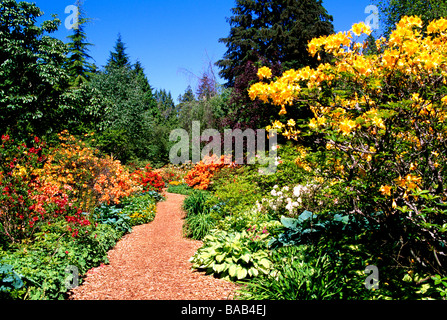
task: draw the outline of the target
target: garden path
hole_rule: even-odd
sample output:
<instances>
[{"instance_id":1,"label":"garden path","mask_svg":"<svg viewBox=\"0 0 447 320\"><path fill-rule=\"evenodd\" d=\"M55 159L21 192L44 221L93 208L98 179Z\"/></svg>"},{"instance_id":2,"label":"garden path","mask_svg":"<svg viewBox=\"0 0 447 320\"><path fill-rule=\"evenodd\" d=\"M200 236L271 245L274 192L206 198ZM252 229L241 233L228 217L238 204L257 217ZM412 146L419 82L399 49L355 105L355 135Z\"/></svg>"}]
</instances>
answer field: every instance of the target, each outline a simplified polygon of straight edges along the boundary
<instances>
[{"instance_id":1,"label":"garden path","mask_svg":"<svg viewBox=\"0 0 447 320\"><path fill-rule=\"evenodd\" d=\"M184 213L181 208L185 196L176 194L166 193L166 201L158 203L156 218L151 223L134 227L132 232L123 237L109 253L109 264L93 269L89 271L81 286L72 290L70 300L218 300L231 299L237 286L233 283L191 270L191 264L188 260L203 243L182 237L182 229Z\"/></svg>"}]
</instances>

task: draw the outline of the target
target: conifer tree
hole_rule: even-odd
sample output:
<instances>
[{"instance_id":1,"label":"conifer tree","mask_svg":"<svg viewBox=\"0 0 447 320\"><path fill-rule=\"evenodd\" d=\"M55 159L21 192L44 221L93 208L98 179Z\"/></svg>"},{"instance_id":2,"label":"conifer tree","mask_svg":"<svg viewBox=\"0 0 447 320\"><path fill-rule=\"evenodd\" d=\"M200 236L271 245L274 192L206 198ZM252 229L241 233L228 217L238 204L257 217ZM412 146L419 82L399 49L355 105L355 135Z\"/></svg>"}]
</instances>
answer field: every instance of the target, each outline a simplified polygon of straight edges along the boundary
<instances>
[{"instance_id":1,"label":"conifer tree","mask_svg":"<svg viewBox=\"0 0 447 320\"><path fill-rule=\"evenodd\" d=\"M145 74L144 69L139 60L137 60L133 67L134 74L135 72L136 81L141 88L144 94L143 104L146 106L146 111L149 111L151 117L155 118L159 117L159 113L158 109L157 102L154 97L153 90L146 75Z\"/></svg>"},{"instance_id":2,"label":"conifer tree","mask_svg":"<svg viewBox=\"0 0 447 320\"><path fill-rule=\"evenodd\" d=\"M67 43L69 51L67 66L68 71L71 81L71 85L78 88L82 83L87 82L96 71L96 66L88 61L93 58L89 54L88 46L89 48L93 44L86 42L87 38L85 30L85 24L91 20L84 17L84 13L81 0L77 0L76 5L78 8L78 23L73 29L73 34L67 37L71 40L68 44Z\"/></svg>"},{"instance_id":3,"label":"conifer tree","mask_svg":"<svg viewBox=\"0 0 447 320\"><path fill-rule=\"evenodd\" d=\"M253 101L248 97L248 88L253 81L258 81L257 72L260 66L268 66L273 72L273 76L278 76L288 69L296 69L306 66L314 67L328 58L322 55L320 62L317 57L311 57L307 50L308 42L312 39L320 36L332 34L334 30L332 23L333 19L322 5L322 0L236 0L236 6L232 10L233 16L228 19L231 29L228 37L219 40L227 46L227 50L222 59L215 64L221 69L219 73L222 78L226 80L226 87L232 89L230 102L233 107L231 113L221 119L221 127L251 129L262 128L270 124L277 114L277 110L259 100ZM303 107L294 114L287 114L299 122L306 119L312 114L308 108Z\"/></svg>"},{"instance_id":4,"label":"conifer tree","mask_svg":"<svg viewBox=\"0 0 447 320\"><path fill-rule=\"evenodd\" d=\"M333 33L332 17L327 12L322 4L322 0L236 0L236 7L232 9L233 16L228 19L231 29L229 36L218 40L226 45L228 49L223 58L216 63L221 69L220 74L227 82L227 87L233 87L236 80L243 72L248 62L258 62L260 57L274 63L280 62L285 70L292 68L297 68L318 63L315 58L310 57L306 49L307 44L312 38Z\"/></svg>"},{"instance_id":5,"label":"conifer tree","mask_svg":"<svg viewBox=\"0 0 447 320\"><path fill-rule=\"evenodd\" d=\"M117 68L126 67L130 69L131 67L128 54L126 52L126 48L125 44L122 40L121 34L118 34L118 38L115 45L114 50L110 54L106 68L108 70L112 68Z\"/></svg>"}]
</instances>

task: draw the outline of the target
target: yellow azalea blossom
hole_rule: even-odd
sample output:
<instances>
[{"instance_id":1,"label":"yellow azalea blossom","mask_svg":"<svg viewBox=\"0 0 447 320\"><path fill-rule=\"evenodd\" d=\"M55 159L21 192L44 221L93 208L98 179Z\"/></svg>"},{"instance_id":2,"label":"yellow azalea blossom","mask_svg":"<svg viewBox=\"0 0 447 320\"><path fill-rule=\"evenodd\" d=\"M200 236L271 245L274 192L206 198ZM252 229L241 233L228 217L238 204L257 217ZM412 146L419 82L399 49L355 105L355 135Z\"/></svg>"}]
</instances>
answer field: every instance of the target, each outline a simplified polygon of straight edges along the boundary
<instances>
[{"instance_id":1,"label":"yellow azalea blossom","mask_svg":"<svg viewBox=\"0 0 447 320\"><path fill-rule=\"evenodd\" d=\"M376 126L382 129L386 129L386 127L383 121L384 120L378 117L375 117L371 119L372 123Z\"/></svg>"},{"instance_id":2,"label":"yellow azalea blossom","mask_svg":"<svg viewBox=\"0 0 447 320\"><path fill-rule=\"evenodd\" d=\"M429 24L427 28L427 34L444 32L447 30L447 19L443 18L441 18L441 19L433 21Z\"/></svg>"},{"instance_id":3,"label":"yellow azalea blossom","mask_svg":"<svg viewBox=\"0 0 447 320\"><path fill-rule=\"evenodd\" d=\"M341 132L344 134L342 135L347 135L351 133L352 131L357 125L355 121L348 119L344 119L339 125L339 132Z\"/></svg>"},{"instance_id":4,"label":"yellow azalea blossom","mask_svg":"<svg viewBox=\"0 0 447 320\"><path fill-rule=\"evenodd\" d=\"M395 200L396 199L393 199L392 208L395 209L397 208L397 204Z\"/></svg>"},{"instance_id":5,"label":"yellow azalea blossom","mask_svg":"<svg viewBox=\"0 0 447 320\"><path fill-rule=\"evenodd\" d=\"M416 27L421 28L422 28L422 19L416 16L404 16L397 24L397 29L408 28Z\"/></svg>"},{"instance_id":6,"label":"yellow azalea blossom","mask_svg":"<svg viewBox=\"0 0 447 320\"><path fill-rule=\"evenodd\" d=\"M279 114L279 115L283 115L287 114L287 112L285 106L282 106L280 111Z\"/></svg>"},{"instance_id":7,"label":"yellow azalea blossom","mask_svg":"<svg viewBox=\"0 0 447 320\"><path fill-rule=\"evenodd\" d=\"M386 185L382 185L379 191L384 195L391 196L391 186Z\"/></svg>"},{"instance_id":8,"label":"yellow azalea blossom","mask_svg":"<svg viewBox=\"0 0 447 320\"><path fill-rule=\"evenodd\" d=\"M265 67L263 67L259 69L257 74L260 80L265 79L270 79L272 76L272 72L270 68L263 66Z\"/></svg>"},{"instance_id":9,"label":"yellow azalea blossom","mask_svg":"<svg viewBox=\"0 0 447 320\"><path fill-rule=\"evenodd\" d=\"M287 125L292 127L296 125L296 122L292 119L290 119L287 124Z\"/></svg>"},{"instance_id":10,"label":"yellow azalea blossom","mask_svg":"<svg viewBox=\"0 0 447 320\"><path fill-rule=\"evenodd\" d=\"M364 22L360 22L353 25L352 29L353 33L357 36L359 36L364 33L365 34L370 35L372 31L370 27L365 24Z\"/></svg>"},{"instance_id":11,"label":"yellow azalea blossom","mask_svg":"<svg viewBox=\"0 0 447 320\"><path fill-rule=\"evenodd\" d=\"M282 129L284 126L280 121L276 120L273 124L272 129Z\"/></svg>"}]
</instances>

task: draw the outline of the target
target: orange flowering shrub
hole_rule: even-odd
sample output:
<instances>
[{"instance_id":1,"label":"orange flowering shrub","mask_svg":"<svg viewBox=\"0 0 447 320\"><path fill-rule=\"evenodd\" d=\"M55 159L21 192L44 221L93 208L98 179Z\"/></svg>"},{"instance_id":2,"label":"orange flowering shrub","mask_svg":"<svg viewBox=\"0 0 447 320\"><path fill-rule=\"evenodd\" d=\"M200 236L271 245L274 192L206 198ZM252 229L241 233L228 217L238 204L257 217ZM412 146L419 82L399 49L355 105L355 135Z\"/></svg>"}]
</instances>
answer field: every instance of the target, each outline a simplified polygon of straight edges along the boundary
<instances>
[{"instance_id":1,"label":"orange flowering shrub","mask_svg":"<svg viewBox=\"0 0 447 320\"><path fill-rule=\"evenodd\" d=\"M132 179L130 173L122 166L120 162L109 157L101 158L98 150L95 150L89 147L83 142L70 135L66 130L58 135L61 142L59 146L53 149L43 170L46 180L57 184L60 188L65 189L77 204L84 211L89 212L100 203L113 203L118 204L121 198L126 197L135 192L141 190L137 183Z\"/></svg>"},{"instance_id":2,"label":"orange flowering shrub","mask_svg":"<svg viewBox=\"0 0 447 320\"><path fill-rule=\"evenodd\" d=\"M119 160L114 160L110 157L100 160L100 171L93 188L97 192L98 202L103 203L111 204L109 203L119 204L121 199L129 196L132 194L142 190L142 186L137 183L132 177L129 171L124 168Z\"/></svg>"},{"instance_id":3,"label":"orange flowering shrub","mask_svg":"<svg viewBox=\"0 0 447 320\"><path fill-rule=\"evenodd\" d=\"M224 167L234 166L234 163L229 161L227 156L223 156L219 159L217 156L213 155L214 156L206 156L203 160L196 164L194 168L188 172L184 179L187 184L191 187L202 190L207 190L210 184L210 180L214 174Z\"/></svg>"}]
</instances>

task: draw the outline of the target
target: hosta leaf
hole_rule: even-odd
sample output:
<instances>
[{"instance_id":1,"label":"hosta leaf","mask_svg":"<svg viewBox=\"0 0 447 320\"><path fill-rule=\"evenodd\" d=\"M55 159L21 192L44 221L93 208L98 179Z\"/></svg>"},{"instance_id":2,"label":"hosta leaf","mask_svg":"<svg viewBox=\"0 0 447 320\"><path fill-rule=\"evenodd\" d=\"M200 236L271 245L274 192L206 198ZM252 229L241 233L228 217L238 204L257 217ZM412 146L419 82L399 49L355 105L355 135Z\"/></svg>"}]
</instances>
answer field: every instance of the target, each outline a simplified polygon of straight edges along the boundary
<instances>
[{"instance_id":1,"label":"hosta leaf","mask_svg":"<svg viewBox=\"0 0 447 320\"><path fill-rule=\"evenodd\" d=\"M244 279L247 275L247 270L245 268L239 267L237 273L237 277L239 280Z\"/></svg>"},{"instance_id":2,"label":"hosta leaf","mask_svg":"<svg viewBox=\"0 0 447 320\"><path fill-rule=\"evenodd\" d=\"M216 256L216 261L220 263L225 259L226 255L227 254L221 254Z\"/></svg>"},{"instance_id":3,"label":"hosta leaf","mask_svg":"<svg viewBox=\"0 0 447 320\"><path fill-rule=\"evenodd\" d=\"M261 259L259 262L259 264L263 266L263 267L267 269L270 268L270 262L269 260L264 258L265 259Z\"/></svg>"},{"instance_id":4,"label":"hosta leaf","mask_svg":"<svg viewBox=\"0 0 447 320\"><path fill-rule=\"evenodd\" d=\"M225 264L216 264L216 262L213 266L213 270L218 273L222 273L225 269Z\"/></svg>"},{"instance_id":5,"label":"hosta leaf","mask_svg":"<svg viewBox=\"0 0 447 320\"><path fill-rule=\"evenodd\" d=\"M250 261L251 255L248 253L247 253L243 255L242 254L241 259L247 263Z\"/></svg>"},{"instance_id":6,"label":"hosta leaf","mask_svg":"<svg viewBox=\"0 0 447 320\"><path fill-rule=\"evenodd\" d=\"M231 266L230 264L229 271L228 269L229 274L231 277L235 277L237 274L237 266L236 264L232 264Z\"/></svg>"},{"instance_id":7,"label":"hosta leaf","mask_svg":"<svg viewBox=\"0 0 447 320\"><path fill-rule=\"evenodd\" d=\"M259 273L258 269L251 267L253 268L251 268L248 270L248 274L253 277L257 277Z\"/></svg>"}]
</instances>

